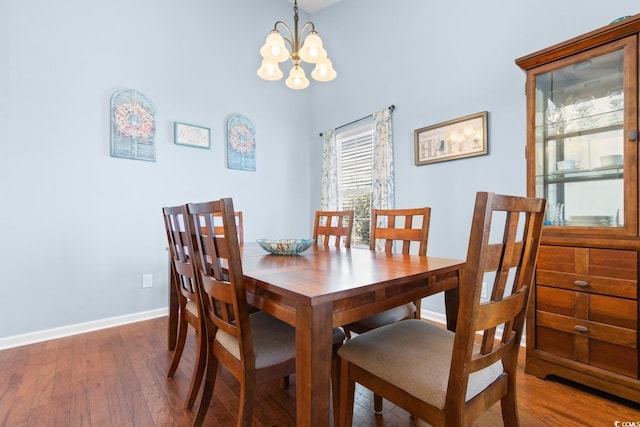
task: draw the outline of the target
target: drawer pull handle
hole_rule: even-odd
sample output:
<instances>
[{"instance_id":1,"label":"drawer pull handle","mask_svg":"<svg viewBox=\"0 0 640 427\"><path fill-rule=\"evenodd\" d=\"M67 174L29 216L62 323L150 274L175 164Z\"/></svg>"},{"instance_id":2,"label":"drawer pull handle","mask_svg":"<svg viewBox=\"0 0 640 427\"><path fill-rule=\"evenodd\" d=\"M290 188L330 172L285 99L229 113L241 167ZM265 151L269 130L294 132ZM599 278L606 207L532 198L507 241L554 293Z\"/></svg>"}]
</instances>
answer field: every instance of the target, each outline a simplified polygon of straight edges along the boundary
<instances>
[{"instance_id":1,"label":"drawer pull handle","mask_svg":"<svg viewBox=\"0 0 640 427\"><path fill-rule=\"evenodd\" d=\"M586 327L581 325L575 325L574 328L576 331L584 333L588 332L590 330Z\"/></svg>"},{"instance_id":2,"label":"drawer pull handle","mask_svg":"<svg viewBox=\"0 0 640 427\"><path fill-rule=\"evenodd\" d=\"M589 285L589 283L585 281L577 280L573 282L575 283L574 284L581 287L588 287Z\"/></svg>"}]
</instances>

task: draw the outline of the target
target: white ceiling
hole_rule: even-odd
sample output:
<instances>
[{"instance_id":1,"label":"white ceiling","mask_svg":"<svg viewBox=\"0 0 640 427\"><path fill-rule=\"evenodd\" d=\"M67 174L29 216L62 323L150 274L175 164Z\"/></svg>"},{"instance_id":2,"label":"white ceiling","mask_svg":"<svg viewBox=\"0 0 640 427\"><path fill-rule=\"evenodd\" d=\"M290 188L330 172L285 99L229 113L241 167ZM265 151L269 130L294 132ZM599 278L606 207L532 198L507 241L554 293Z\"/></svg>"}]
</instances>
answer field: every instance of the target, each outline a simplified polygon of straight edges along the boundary
<instances>
[{"instance_id":1,"label":"white ceiling","mask_svg":"<svg viewBox=\"0 0 640 427\"><path fill-rule=\"evenodd\" d=\"M316 12L337 2L342 0L298 0L298 8L308 13L312 13ZM295 0L288 0L293 4Z\"/></svg>"}]
</instances>

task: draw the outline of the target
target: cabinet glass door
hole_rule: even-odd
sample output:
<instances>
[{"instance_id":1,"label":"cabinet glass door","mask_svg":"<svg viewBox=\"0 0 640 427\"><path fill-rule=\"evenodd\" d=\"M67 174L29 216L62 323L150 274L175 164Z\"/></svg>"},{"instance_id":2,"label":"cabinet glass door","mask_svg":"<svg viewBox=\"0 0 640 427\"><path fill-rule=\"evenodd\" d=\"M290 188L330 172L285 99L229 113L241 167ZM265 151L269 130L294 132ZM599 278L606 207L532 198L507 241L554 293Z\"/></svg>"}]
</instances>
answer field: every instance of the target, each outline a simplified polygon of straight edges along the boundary
<instances>
[{"instance_id":1,"label":"cabinet glass door","mask_svg":"<svg viewBox=\"0 0 640 427\"><path fill-rule=\"evenodd\" d=\"M624 192L630 182L627 165L635 165L635 143L628 143L625 131L625 107L628 103L625 94L629 95L629 85L625 78L630 73L625 73L632 56L628 51L629 45L617 42L614 48L605 49L605 54L577 56L570 61L564 61L560 67L535 74L535 196L547 198L548 203L546 225L562 227L587 227L624 228L627 216L625 203L630 203Z\"/></svg>"}]
</instances>

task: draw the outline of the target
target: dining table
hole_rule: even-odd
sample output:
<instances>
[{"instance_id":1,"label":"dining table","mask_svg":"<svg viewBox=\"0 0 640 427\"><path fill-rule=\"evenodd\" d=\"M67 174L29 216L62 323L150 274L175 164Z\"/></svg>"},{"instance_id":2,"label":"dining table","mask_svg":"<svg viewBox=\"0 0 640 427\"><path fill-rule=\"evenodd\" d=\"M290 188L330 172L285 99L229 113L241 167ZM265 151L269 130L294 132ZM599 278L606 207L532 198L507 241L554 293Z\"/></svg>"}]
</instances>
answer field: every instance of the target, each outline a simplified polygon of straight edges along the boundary
<instances>
[{"instance_id":1,"label":"dining table","mask_svg":"<svg viewBox=\"0 0 640 427\"><path fill-rule=\"evenodd\" d=\"M254 243L245 243L241 248L242 264L248 303L295 327L296 331L296 426L329 426L331 418L331 368L333 328L363 319L373 314L428 296L444 292L447 329L455 331L459 300L458 283L465 261L438 257L387 253L357 248L339 248L314 245L304 252L294 256L271 255ZM170 349L174 346L177 327L177 297L174 286L169 286L169 320L168 343Z\"/></svg>"}]
</instances>

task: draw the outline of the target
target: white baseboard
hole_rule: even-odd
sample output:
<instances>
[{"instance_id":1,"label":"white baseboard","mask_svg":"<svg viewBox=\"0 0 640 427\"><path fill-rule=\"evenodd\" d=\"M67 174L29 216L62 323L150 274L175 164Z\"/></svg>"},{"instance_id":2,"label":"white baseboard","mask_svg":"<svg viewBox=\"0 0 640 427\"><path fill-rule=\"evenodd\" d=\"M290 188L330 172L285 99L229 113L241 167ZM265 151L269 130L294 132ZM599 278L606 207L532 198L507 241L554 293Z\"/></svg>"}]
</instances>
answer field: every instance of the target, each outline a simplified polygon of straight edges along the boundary
<instances>
[{"instance_id":1,"label":"white baseboard","mask_svg":"<svg viewBox=\"0 0 640 427\"><path fill-rule=\"evenodd\" d=\"M12 348L45 341L69 336L122 325L151 319L166 316L168 315L168 307L158 309L88 322L56 328L49 329L25 334L12 336L4 338L0 338L0 350ZM446 324L446 317L443 313L422 309L421 314L422 318L437 322L442 324ZM523 344L525 341L525 337L523 333Z\"/></svg>"},{"instance_id":2,"label":"white baseboard","mask_svg":"<svg viewBox=\"0 0 640 427\"><path fill-rule=\"evenodd\" d=\"M103 319L72 325L55 328L2 338L0 338L0 350L16 347L79 334L122 325L151 319L168 315L168 307L126 315Z\"/></svg>"},{"instance_id":3,"label":"white baseboard","mask_svg":"<svg viewBox=\"0 0 640 427\"><path fill-rule=\"evenodd\" d=\"M429 310L427 310L423 308L420 313L422 319L426 319L434 322L446 325L446 315L442 313Z\"/></svg>"}]
</instances>

